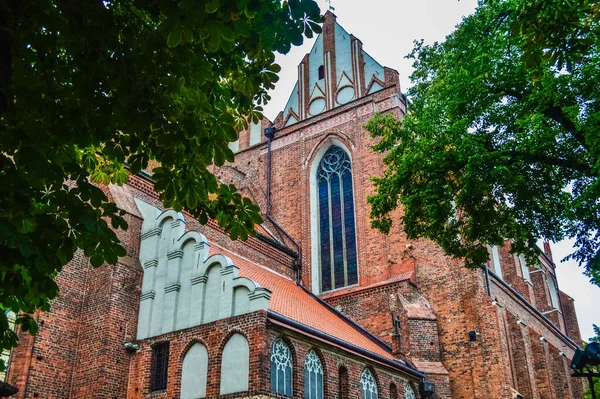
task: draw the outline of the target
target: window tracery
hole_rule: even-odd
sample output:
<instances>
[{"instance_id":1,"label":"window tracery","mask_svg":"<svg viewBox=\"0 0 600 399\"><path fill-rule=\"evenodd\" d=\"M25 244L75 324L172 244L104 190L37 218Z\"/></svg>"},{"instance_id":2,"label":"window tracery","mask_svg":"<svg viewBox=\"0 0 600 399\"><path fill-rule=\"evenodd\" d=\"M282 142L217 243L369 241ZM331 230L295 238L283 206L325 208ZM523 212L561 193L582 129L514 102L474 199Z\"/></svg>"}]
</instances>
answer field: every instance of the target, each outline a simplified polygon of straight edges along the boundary
<instances>
[{"instance_id":1,"label":"window tracery","mask_svg":"<svg viewBox=\"0 0 600 399\"><path fill-rule=\"evenodd\" d=\"M361 395L361 399L378 399L378 394L377 385L374 377L372 373L369 369L364 369L361 375L360 383Z\"/></svg>"},{"instance_id":2,"label":"window tracery","mask_svg":"<svg viewBox=\"0 0 600 399\"><path fill-rule=\"evenodd\" d=\"M288 396L292 396L292 375L293 371L292 366L292 356L291 351L287 344L282 339L278 339L273 343L270 361L271 365L271 391Z\"/></svg>"},{"instance_id":3,"label":"window tracery","mask_svg":"<svg viewBox=\"0 0 600 399\"><path fill-rule=\"evenodd\" d=\"M304 367L305 372L304 395L305 399L323 399L323 370L321 360L314 350L310 350L305 358Z\"/></svg>"},{"instance_id":4,"label":"window tracery","mask_svg":"<svg viewBox=\"0 0 600 399\"><path fill-rule=\"evenodd\" d=\"M416 396L414 390L410 384L406 384L405 393L405 399L416 399Z\"/></svg>"},{"instance_id":5,"label":"window tracery","mask_svg":"<svg viewBox=\"0 0 600 399\"><path fill-rule=\"evenodd\" d=\"M358 283L357 262L352 173L352 167L350 157L341 147L333 146L323 155L317 171L319 236L320 240L320 264L321 292L352 285Z\"/></svg>"}]
</instances>

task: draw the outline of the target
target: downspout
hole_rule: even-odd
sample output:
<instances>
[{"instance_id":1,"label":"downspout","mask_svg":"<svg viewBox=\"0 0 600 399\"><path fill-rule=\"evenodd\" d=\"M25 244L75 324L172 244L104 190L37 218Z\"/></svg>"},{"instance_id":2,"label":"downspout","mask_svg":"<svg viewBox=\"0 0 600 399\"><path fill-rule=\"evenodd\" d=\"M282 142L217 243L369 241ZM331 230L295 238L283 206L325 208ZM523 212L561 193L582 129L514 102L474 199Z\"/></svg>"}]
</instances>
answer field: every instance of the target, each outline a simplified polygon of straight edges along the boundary
<instances>
[{"instance_id":1,"label":"downspout","mask_svg":"<svg viewBox=\"0 0 600 399\"><path fill-rule=\"evenodd\" d=\"M486 285L487 291L487 295L490 297L492 297L490 280L489 269L487 265L488 264L481 264L481 266L484 270L485 274Z\"/></svg>"},{"instance_id":2,"label":"downspout","mask_svg":"<svg viewBox=\"0 0 600 399\"><path fill-rule=\"evenodd\" d=\"M267 140L267 179L266 202L266 216L269 221L285 236L295 245L297 250L295 258L292 264L292 267L295 272L295 280L296 284L302 286L301 270L302 260L302 252L300 244L282 227L275 221L271 214L271 144L277 128L272 126L263 130Z\"/></svg>"}]
</instances>

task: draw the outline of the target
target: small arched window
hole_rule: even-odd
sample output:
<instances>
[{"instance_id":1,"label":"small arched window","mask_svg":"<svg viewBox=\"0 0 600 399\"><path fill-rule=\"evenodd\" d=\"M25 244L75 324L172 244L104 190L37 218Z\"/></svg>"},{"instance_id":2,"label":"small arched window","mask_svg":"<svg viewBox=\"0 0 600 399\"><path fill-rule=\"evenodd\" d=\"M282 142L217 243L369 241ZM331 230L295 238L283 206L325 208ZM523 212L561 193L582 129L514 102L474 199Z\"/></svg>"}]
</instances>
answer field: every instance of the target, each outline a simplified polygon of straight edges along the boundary
<instances>
[{"instance_id":1,"label":"small arched window","mask_svg":"<svg viewBox=\"0 0 600 399\"><path fill-rule=\"evenodd\" d=\"M206 397L206 388L208 368L208 352L205 346L199 343L195 343L188 351L185 356L182 363L181 391L180 398L183 399L194 399Z\"/></svg>"},{"instance_id":2,"label":"small arched window","mask_svg":"<svg viewBox=\"0 0 600 399\"><path fill-rule=\"evenodd\" d=\"M378 399L378 393L376 381L372 373L369 369L364 369L361 375L360 382L361 395L361 399Z\"/></svg>"},{"instance_id":3,"label":"small arched window","mask_svg":"<svg viewBox=\"0 0 600 399\"><path fill-rule=\"evenodd\" d=\"M222 352L220 384L220 395L232 393L247 391L249 384L249 375L250 371L249 364L249 345L247 339L243 335L235 333L231 336L227 342Z\"/></svg>"},{"instance_id":4,"label":"small arched window","mask_svg":"<svg viewBox=\"0 0 600 399\"><path fill-rule=\"evenodd\" d=\"M288 396L292 396L292 385L293 381L292 377L293 369L293 364L291 351L287 344L281 339L277 339L273 344L270 361L271 365L271 391Z\"/></svg>"},{"instance_id":5,"label":"small arched window","mask_svg":"<svg viewBox=\"0 0 600 399\"><path fill-rule=\"evenodd\" d=\"M304 367L305 376L304 389L304 399L323 399L323 371L322 364L320 359L314 350L310 350L305 358Z\"/></svg>"},{"instance_id":6,"label":"small arched window","mask_svg":"<svg viewBox=\"0 0 600 399\"><path fill-rule=\"evenodd\" d=\"M398 399L397 388L395 384L393 383L391 383L390 386L390 399Z\"/></svg>"},{"instance_id":7,"label":"small arched window","mask_svg":"<svg viewBox=\"0 0 600 399\"><path fill-rule=\"evenodd\" d=\"M331 146L323 156L319 164L316 175L318 187L318 205L320 249L320 264L321 292L356 284L358 283L356 242L353 191L352 168L350 157L341 147Z\"/></svg>"},{"instance_id":8,"label":"small arched window","mask_svg":"<svg viewBox=\"0 0 600 399\"><path fill-rule=\"evenodd\" d=\"M339 368L339 379L338 384L339 398L342 399L348 399L349 397L348 370L343 366Z\"/></svg>"},{"instance_id":9,"label":"small arched window","mask_svg":"<svg viewBox=\"0 0 600 399\"><path fill-rule=\"evenodd\" d=\"M325 74L324 70L324 66L322 64L318 69L318 79L320 80L324 79L324 74Z\"/></svg>"},{"instance_id":10,"label":"small arched window","mask_svg":"<svg viewBox=\"0 0 600 399\"><path fill-rule=\"evenodd\" d=\"M405 399L416 399L416 396L414 390L410 384L406 384L405 393Z\"/></svg>"}]
</instances>

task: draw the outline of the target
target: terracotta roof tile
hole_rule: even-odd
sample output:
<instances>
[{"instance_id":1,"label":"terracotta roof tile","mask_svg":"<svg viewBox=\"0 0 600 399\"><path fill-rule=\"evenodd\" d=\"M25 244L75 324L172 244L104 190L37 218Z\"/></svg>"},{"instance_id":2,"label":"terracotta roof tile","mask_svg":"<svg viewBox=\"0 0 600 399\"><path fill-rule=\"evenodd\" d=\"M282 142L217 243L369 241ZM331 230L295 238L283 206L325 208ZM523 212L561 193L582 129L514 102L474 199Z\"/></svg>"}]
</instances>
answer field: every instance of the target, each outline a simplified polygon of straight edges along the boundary
<instances>
[{"instance_id":1,"label":"terracotta roof tile","mask_svg":"<svg viewBox=\"0 0 600 399\"><path fill-rule=\"evenodd\" d=\"M345 319L342 315L322 303L298 286L289 278L237 255L223 248L218 249L225 251L239 269L240 276L248 277L273 293L269 303L269 310L290 319L321 332L389 359L394 359L389 349L385 349L381 345L376 343L376 338L371 339L366 336L367 332L362 332Z\"/></svg>"}]
</instances>

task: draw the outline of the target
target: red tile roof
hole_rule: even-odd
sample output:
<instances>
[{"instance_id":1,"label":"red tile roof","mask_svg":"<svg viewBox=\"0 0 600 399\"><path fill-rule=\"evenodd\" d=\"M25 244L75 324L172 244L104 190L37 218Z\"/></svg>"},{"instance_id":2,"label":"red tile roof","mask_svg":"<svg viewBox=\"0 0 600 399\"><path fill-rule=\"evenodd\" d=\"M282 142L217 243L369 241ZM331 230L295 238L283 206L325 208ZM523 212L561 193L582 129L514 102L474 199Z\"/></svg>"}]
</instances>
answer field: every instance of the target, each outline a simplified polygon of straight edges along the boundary
<instances>
[{"instance_id":1,"label":"red tile roof","mask_svg":"<svg viewBox=\"0 0 600 399\"><path fill-rule=\"evenodd\" d=\"M234 265L238 267L240 276L249 278L273 293L269 303L269 310L287 318L311 328L388 359L394 359L390 349L386 347L366 331L355 325L338 312L321 302L296 284L289 278L237 255L223 248L219 248L217 252L222 252L233 260Z\"/></svg>"}]
</instances>

